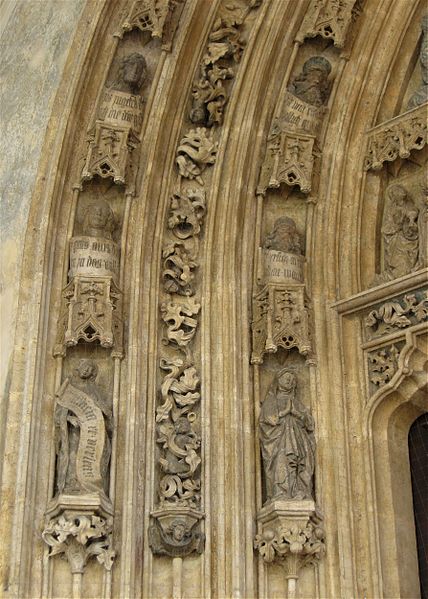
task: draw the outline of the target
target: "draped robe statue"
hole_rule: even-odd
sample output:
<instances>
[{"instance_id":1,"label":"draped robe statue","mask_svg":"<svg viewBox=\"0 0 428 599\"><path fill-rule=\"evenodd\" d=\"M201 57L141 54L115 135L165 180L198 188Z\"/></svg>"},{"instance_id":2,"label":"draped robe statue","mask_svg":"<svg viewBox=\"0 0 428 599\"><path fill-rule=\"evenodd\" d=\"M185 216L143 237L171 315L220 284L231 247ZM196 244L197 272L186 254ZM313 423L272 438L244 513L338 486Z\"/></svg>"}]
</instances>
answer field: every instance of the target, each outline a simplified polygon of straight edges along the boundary
<instances>
[{"instance_id":1,"label":"draped robe statue","mask_svg":"<svg viewBox=\"0 0 428 599\"><path fill-rule=\"evenodd\" d=\"M313 481L315 454L314 423L310 412L296 396L297 381L294 373L286 369L279 372L272 383L261 408L259 423L259 431L268 500L275 498L302 500L307 499L313 499Z\"/></svg>"},{"instance_id":2,"label":"draped robe statue","mask_svg":"<svg viewBox=\"0 0 428 599\"><path fill-rule=\"evenodd\" d=\"M91 359L81 359L71 379L66 379L58 392L55 411L57 467L57 475L56 482L57 492L71 495L93 493L106 494L108 482L108 468L111 454L112 408L108 400L95 382L97 374L97 366Z\"/></svg>"}]
</instances>

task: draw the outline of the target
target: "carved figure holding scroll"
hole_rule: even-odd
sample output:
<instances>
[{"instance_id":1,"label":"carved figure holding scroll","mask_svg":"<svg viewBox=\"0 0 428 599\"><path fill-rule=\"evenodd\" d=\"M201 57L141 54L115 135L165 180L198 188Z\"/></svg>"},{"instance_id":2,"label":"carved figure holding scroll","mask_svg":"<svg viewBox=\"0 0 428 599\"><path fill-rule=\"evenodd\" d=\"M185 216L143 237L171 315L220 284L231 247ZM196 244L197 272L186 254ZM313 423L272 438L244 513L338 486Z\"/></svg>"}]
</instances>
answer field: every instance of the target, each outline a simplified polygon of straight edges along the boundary
<instances>
[{"instance_id":1,"label":"carved figure holding scroll","mask_svg":"<svg viewBox=\"0 0 428 599\"><path fill-rule=\"evenodd\" d=\"M113 83L111 87L116 90L135 95L139 94L142 87L147 77L147 64L143 55L139 53L132 53L122 58L119 64L118 74L116 79Z\"/></svg>"},{"instance_id":2,"label":"carved figure holding scroll","mask_svg":"<svg viewBox=\"0 0 428 599\"><path fill-rule=\"evenodd\" d=\"M96 493L105 494L108 482L108 469L111 451L112 415L112 405L95 381L98 373L97 365L91 359L80 359L72 377L65 380L56 395L55 420L56 432L57 474L56 484L58 494L77 494Z\"/></svg>"},{"instance_id":3,"label":"carved figure holding scroll","mask_svg":"<svg viewBox=\"0 0 428 599\"><path fill-rule=\"evenodd\" d=\"M314 421L309 411L297 397L297 380L295 375L290 369L283 369L275 377L262 405L259 422L259 431L266 485L267 499L280 498L290 500L313 499L313 480L315 456Z\"/></svg>"},{"instance_id":4,"label":"carved figure holding scroll","mask_svg":"<svg viewBox=\"0 0 428 599\"><path fill-rule=\"evenodd\" d=\"M318 107L324 105L328 98L330 85L329 87L328 77L331 71L331 66L328 60L321 56L313 56L304 63L301 74L297 76L288 88L291 93L307 103Z\"/></svg>"},{"instance_id":5,"label":"carved figure holding scroll","mask_svg":"<svg viewBox=\"0 0 428 599\"><path fill-rule=\"evenodd\" d=\"M419 267L419 228L418 223L419 211L407 190L402 185L394 185L387 193L386 213L384 219L384 224L382 229L383 241L384 269L382 274L377 278L376 282L388 281L412 272Z\"/></svg>"},{"instance_id":6,"label":"carved figure holding scroll","mask_svg":"<svg viewBox=\"0 0 428 599\"><path fill-rule=\"evenodd\" d=\"M428 101L428 14L425 14L421 22L422 36L422 40L419 58L421 73L422 83L418 89L413 93L408 103L407 109L414 108L423 104Z\"/></svg>"},{"instance_id":7,"label":"carved figure holding scroll","mask_svg":"<svg viewBox=\"0 0 428 599\"><path fill-rule=\"evenodd\" d=\"M281 217L275 221L274 227L272 233L266 237L264 248L274 250L300 255L302 255L302 241L300 233L297 230L296 224L294 220L288 217Z\"/></svg>"},{"instance_id":8,"label":"carved figure holding scroll","mask_svg":"<svg viewBox=\"0 0 428 599\"><path fill-rule=\"evenodd\" d=\"M103 200L97 200L92 202L84 209L82 227L83 235L93 237L108 239L112 239L112 234L115 228L115 220L113 212L107 202Z\"/></svg>"}]
</instances>

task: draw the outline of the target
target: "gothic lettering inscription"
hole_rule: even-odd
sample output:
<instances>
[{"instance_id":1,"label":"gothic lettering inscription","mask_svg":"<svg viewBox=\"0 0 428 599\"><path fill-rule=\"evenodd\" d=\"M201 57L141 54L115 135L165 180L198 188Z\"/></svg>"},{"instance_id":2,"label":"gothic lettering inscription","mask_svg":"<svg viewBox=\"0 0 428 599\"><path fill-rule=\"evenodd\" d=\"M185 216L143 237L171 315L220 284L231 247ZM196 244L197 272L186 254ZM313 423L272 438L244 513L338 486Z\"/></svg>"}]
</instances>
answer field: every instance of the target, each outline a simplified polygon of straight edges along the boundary
<instances>
[{"instance_id":1,"label":"gothic lettering inscription","mask_svg":"<svg viewBox=\"0 0 428 599\"><path fill-rule=\"evenodd\" d=\"M112 241L113 240L83 236L73 237L70 241L70 265L69 276L71 278L77 275L88 276L111 276L117 278L119 274L119 250L117 244Z\"/></svg>"},{"instance_id":2,"label":"gothic lettering inscription","mask_svg":"<svg viewBox=\"0 0 428 599\"><path fill-rule=\"evenodd\" d=\"M139 134L142 124L142 117L144 106L144 101L140 95L129 94L116 90L105 90L102 96L99 112L99 118L113 125L124 127L128 126L133 129Z\"/></svg>"},{"instance_id":3,"label":"gothic lettering inscription","mask_svg":"<svg viewBox=\"0 0 428 599\"><path fill-rule=\"evenodd\" d=\"M301 256L284 252L264 249L263 251L264 273L266 281L281 283L304 283L303 272L304 258Z\"/></svg>"},{"instance_id":4,"label":"gothic lettering inscription","mask_svg":"<svg viewBox=\"0 0 428 599\"><path fill-rule=\"evenodd\" d=\"M298 131L307 133L312 135L316 135L319 129L325 110L324 108L311 105L287 91L284 98L284 111L281 117L281 128L286 128L291 131Z\"/></svg>"}]
</instances>

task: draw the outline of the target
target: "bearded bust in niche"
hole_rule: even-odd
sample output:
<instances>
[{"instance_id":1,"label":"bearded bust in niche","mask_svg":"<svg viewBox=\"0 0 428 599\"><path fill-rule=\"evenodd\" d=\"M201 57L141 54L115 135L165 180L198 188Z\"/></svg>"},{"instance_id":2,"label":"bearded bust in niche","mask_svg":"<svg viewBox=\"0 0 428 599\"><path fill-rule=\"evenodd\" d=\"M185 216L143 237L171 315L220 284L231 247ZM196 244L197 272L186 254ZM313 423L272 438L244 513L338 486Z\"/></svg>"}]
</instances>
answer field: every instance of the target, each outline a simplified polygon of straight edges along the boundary
<instances>
[{"instance_id":1,"label":"bearded bust in niche","mask_svg":"<svg viewBox=\"0 0 428 599\"><path fill-rule=\"evenodd\" d=\"M328 60L321 56L314 56L307 60L304 64L301 72L293 81L288 88L291 93L307 103L318 107L324 105L327 101L329 93L329 87L328 77L331 71L331 65Z\"/></svg>"},{"instance_id":2,"label":"bearded bust in niche","mask_svg":"<svg viewBox=\"0 0 428 599\"><path fill-rule=\"evenodd\" d=\"M99 199L100 200L93 201L85 208L83 213L82 230L84 236L108 239L112 239L112 235L115 228L115 220L113 212L106 201Z\"/></svg>"},{"instance_id":3,"label":"bearded bust in niche","mask_svg":"<svg viewBox=\"0 0 428 599\"><path fill-rule=\"evenodd\" d=\"M408 191L401 185L396 184L387 191L387 202L385 208L384 224L382 228L383 246L383 272L375 278L375 283L379 283L392 280L416 270L420 267L419 254L420 256L419 211Z\"/></svg>"},{"instance_id":4,"label":"bearded bust in niche","mask_svg":"<svg viewBox=\"0 0 428 599\"><path fill-rule=\"evenodd\" d=\"M272 233L266 237L264 248L298 255L303 255L302 244L302 239L300 234L297 230L296 224L294 220L288 217L281 217L275 221Z\"/></svg>"},{"instance_id":5,"label":"bearded bust in niche","mask_svg":"<svg viewBox=\"0 0 428 599\"><path fill-rule=\"evenodd\" d=\"M138 95L147 77L147 64L143 55L139 53L133 53L124 57L120 60L117 77L111 86L112 89L134 95Z\"/></svg>"}]
</instances>

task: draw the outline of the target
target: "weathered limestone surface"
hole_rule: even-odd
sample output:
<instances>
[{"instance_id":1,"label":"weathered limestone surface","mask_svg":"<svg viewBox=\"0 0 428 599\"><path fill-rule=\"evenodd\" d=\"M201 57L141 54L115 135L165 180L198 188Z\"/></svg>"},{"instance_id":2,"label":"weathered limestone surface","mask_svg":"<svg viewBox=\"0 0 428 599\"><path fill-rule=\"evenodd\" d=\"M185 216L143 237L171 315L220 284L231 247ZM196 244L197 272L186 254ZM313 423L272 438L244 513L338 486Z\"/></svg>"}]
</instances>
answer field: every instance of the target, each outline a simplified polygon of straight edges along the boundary
<instances>
[{"instance_id":1,"label":"weathered limestone surface","mask_svg":"<svg viewBox=\"0 0 428 599\"><path fill-rule=\"evenodd\" d=\"M51 116L52 103L59 85L70 46L85 0L45 0L41 2L10 1L3 3L0 10L1 24L1 49L2 61L0 73L2 80L0 95L2 134L0 138L0 150L2 157L0 168L2 211L0 226L1 249L0 282L1 304L1 345L0 388L3 395L12 352L17 309L23 247L23 238L27 225L31 198L34 188L46 130Z\"/></svg>"},{"instance_id":2,"label":"weathered limestone surface","mask_svg":"<svg viewBox=\"0 0 428 599\"><path fill-rule=\"evenodd\" d=\"M115 0L3 2L3 133L0 143L4 156L2 238L3 250L2 377L7 380L0 435L0 595L8 599L51 598L191 599L417 598L420 594L407 436L414 419L427 411L427 249L426 124L426 23L424 0Z\"/></svg>"}]
</instances>

